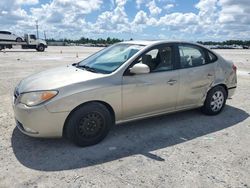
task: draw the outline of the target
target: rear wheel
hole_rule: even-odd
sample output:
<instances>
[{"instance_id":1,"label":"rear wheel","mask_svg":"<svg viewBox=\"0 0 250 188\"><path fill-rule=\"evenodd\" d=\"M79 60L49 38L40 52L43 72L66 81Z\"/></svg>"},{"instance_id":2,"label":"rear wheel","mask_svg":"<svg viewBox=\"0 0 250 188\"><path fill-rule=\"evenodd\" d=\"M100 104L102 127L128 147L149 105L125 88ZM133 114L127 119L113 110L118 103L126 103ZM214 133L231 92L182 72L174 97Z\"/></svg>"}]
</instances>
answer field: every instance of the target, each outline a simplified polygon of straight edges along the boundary
<instances>
[{"instance_id":1,"label":"rear wheel","mask_svg":"<svg viewBox=\"0 0 250 188\"><path fill-rule=\"evenodd\" d=\"M16 42L22 42L22 38L18 37L16 40Z\"/></svg>"},{"instance_id":2,"label":"rear wheel","mask_svg":"<svg viewBox=\"0 0 250 188\"><path fill-rule=\"evenodd\" d=\"M226 102L227 94L225 88L221 86L217 86L213 88L208 92L206 99L202 108L201 107L202 112L208 115L216 115L220 113L224 107Z\"/></svg>"},{"instance_id":3,"label":"rear wheel","mask_svg":"<svg viewBox=\"0 0 250 188\"><path fill-rule=\"evenodd\" d=\"M67 122L65 132L66 130L66 136L77 145L82 147L87 146L93 145L98 143L104 139L108 133L113 123L110 112L109 111L105 106L99 103L94 102L85 105L79 108L72 113L69 118Z\"/></svg>"}]
</instances>

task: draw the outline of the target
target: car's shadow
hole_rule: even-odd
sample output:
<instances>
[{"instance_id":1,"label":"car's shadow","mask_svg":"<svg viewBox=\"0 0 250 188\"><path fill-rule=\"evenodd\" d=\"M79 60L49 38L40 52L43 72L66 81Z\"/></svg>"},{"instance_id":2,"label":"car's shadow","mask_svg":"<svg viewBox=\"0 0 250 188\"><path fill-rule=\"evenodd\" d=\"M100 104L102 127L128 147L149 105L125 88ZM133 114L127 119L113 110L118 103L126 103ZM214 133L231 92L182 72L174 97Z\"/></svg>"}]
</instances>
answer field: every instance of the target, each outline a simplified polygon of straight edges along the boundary
<instances>
[{"instance_id":1,"label":"car's shadow","mask_svg":"<svg viewBox=\"0 0 250 188\"><path fill-rule=\"evenodd\" d=\"M20 133L18 129L14 129L11 141L13 150L16 157L23 165L29 168L45 171L55 171L73 169L86 167L111 161L121 159L121 158L137 154L141 154L159 161L165 161L162 157L154 155L150 152L177 144L221 130L233 126L249 117L248 113L240 109L230 106L226 106L224 110L220 115L214 116L205 116L195 110L157 117L149 119L119 125L114 127L104 141L94 146L83 148L77 147L65 139L39 139L26 136Z\"/></svg>"}]
</instances>

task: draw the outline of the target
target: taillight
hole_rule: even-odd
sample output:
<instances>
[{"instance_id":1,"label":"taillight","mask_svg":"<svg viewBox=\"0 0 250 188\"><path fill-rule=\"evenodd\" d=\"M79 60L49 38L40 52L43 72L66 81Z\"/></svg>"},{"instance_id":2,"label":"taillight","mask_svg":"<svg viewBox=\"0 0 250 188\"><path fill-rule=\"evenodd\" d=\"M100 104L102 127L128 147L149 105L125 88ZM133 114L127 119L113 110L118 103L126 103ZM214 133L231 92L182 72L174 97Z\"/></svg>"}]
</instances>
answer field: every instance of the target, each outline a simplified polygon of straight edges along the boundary
<instances>
[{"instance_id":1,"label":"taillight","mask_svg":"<svg viewBox=\"0 0 250 188\"><path fill-rule=\"evenodd\" d=\"M233 64L232 68L234 71L235 73L237 71L237 67Z\"/></svg>"}]
</instances>

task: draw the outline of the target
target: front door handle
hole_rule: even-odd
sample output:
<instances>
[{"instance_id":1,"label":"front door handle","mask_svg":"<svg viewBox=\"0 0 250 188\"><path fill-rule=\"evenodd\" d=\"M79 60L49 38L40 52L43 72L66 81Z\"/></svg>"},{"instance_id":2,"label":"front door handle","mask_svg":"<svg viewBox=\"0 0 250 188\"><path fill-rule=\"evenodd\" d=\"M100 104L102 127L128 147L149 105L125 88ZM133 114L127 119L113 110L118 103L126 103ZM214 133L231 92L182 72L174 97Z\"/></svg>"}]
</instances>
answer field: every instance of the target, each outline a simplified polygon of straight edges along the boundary
<instances>
[{"instance_id":1,"label":"front door handle","mask_svg":"<svg viewBox=\"0 0 250 188\"><path fill-rule=\"evenodd\" d=\"M177 80L170 79L167 83L170 85L174 85L177 81Z\"/></svg>"},{"instance_id":2,"label":"front door handle","mask_svg":"<svg viewBox=\"0 0 250 188\"><path fill-rule=\"evenodd\" d=\"M141 85L148 86L153 85L153 83L146 82Z\"/></svg>"}]
</instances>

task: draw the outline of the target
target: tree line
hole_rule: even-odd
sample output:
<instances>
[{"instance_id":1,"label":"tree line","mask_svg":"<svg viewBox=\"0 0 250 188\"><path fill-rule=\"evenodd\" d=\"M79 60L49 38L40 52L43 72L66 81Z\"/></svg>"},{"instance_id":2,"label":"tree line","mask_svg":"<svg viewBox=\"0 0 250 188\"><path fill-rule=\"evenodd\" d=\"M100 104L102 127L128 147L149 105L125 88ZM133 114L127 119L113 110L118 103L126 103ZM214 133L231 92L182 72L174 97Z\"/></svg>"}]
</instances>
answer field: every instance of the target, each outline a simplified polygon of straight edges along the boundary
<instances>
[{"instance_id":1,"label":"tree line","mask_svg":"<svg viewBox=\"0 0 250 188\"><path fill-rule=\"evenodd\" d=\"M82 37L79 39L74 40L65 38L63 39L52 39L54 38L47 39L47 42L63 42L67 43L84 44L113 44L119 42L124 41L123 39L121 40L122 39L107 37L106 39L102 38L95 39L83 37ZM211 41L198 41L196 42L205 45L235 45L246 46L250 46L250 40L228 40L226 41L219 42ZM133 40L132 38L129 40Z\"/></svg>"},{"instance_id":2,"label":"tree line","mask_svg":"<svg viewBox=\"0 0 250 188\"><path fill-rule=\"evenodd\" d=\"M114 38L108 37L105 39L102 38L94 39L82 37L79 39L75 40L64 38L66 39L55 39L51 38L46 40L48 42L63 42L67 43L84 44L90 44L88 43L93 44L112 44L123 41L124 40L117 39L119 38Z\"/></svg>"},{"instance_id":3,"label":"tree line","mask_svg":"<svg viewBox=\"0 0 250 188\"><path fill-rule=\"evenodd\" d=\"M250 40L228 40L226 41L219 42L209 41L205 42L199 41L196 42L204 45L235 45L246 46L250 46Z\"/></svg>"}]
</instances>

